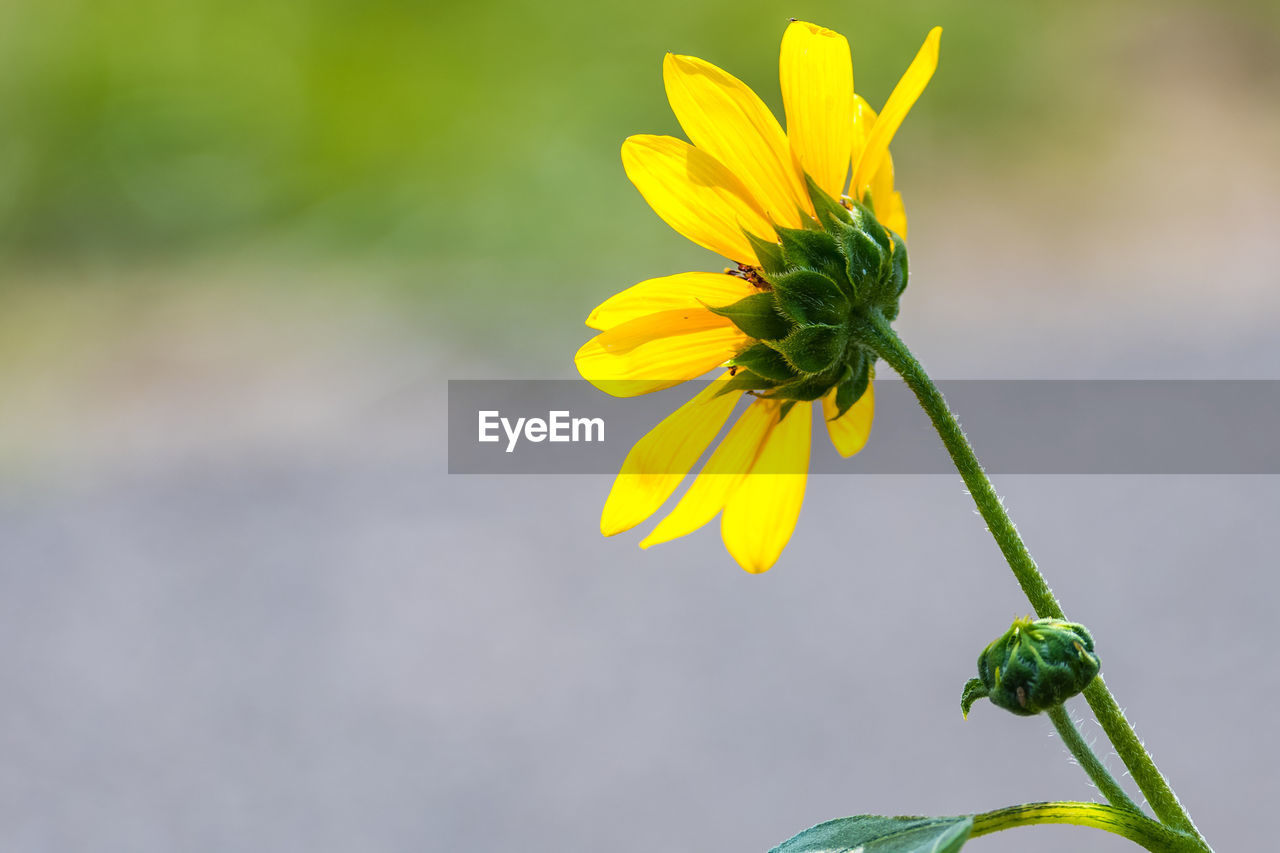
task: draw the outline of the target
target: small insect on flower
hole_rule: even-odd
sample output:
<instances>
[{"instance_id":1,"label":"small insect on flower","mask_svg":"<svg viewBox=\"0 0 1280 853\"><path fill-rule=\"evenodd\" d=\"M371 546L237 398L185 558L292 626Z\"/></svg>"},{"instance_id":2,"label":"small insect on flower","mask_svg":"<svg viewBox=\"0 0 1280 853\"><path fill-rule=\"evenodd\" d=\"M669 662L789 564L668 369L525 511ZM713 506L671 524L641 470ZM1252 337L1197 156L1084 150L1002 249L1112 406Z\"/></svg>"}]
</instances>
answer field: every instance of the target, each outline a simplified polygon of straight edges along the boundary
<instances>
[{"instance_id":1,"label":"small insect on flower","mask_svg":"<svg viewBox=\"0 0 1280 853\"><path fill-rule=\"evenodd\" d=\"M667 54L663 77L670 106L690 141L667 136L633 135L622 144L623 169L654 211L677 232L737 265L721 273L690 272L642 281L599 305L586 322L600 333L581 347L574 360L582 376L607 393L624 397L665 389L723 366L729 369L640 440L627 457L604 506L600 529L607 536L631 529L656 513L723 429L743 395L752 398L677 504L640 543L644 548L688 534L721 514L722 538L730 554L748 572L764 572L775 563L793 533L802 504L809 460L813 402L820 401L829 437L846 458L865 446L874 414L874 356L851 331L871 311L892 321L907 278L905 213L888 148L898 128L936 69L941 29L933 30L878 115L854 90L849 44L842 35L810 23L793 20L782 39L780 70L786 132L753 90L720 68L695 57Z\"/></svg>"}]
</instances>

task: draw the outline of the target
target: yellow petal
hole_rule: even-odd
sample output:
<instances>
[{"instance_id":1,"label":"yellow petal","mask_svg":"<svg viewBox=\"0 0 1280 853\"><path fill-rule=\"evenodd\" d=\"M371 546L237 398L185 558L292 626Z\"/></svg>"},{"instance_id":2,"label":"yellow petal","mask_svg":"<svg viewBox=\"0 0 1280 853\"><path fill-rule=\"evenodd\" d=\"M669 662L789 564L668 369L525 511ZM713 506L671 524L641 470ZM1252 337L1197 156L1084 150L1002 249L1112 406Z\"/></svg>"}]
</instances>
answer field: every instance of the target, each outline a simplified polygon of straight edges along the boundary
<instances>
[{"instance_id":1,"label":"yellow petal","mask_svg":"<svg viewBox=\"0 0 1280 853\"><path fill-rule=\"evenodd\" d=\"M777 121L757 95L738 79L709 63L693 57L668 54L664 62L664 80L669 102L680 124L694 145L711 155L742 181L768 218L779 225L801 227L800 208L813 213L806 190L792 159L786 137Z\"/></svg>"},{"instance_id":2,"label":"yellow petal","mask_svg":"<svg viewBox=\"0 0 1280 853\"><path fill-rule=\"evenodd\" d=\"M863 396L840 417L836 419L838 408L835 401L836 393L834 389L822 398L824 417L829 436L833 444L842 457L848 458L856 454L865 446L871 430L874 413L874 390L873 383L869 382Z\"/></svg>"},{"instance_id":3,"label":"yellow petal","mask_svg":"<svg viewBox=\"0 0 1280 853\"><path fill-rule=\"evenodd\" d=\"M643 316L670 310L702 309L706 306L719 307L727 306L760 291L741 277L721 273L689 272L643 281L615 295L599 306L591 313L586 322L589 327L601 330L606 330Z\"/></svg>"},{"instance_id":4,"label":"yellow petal","mask_svg":"<svg viewBox=\"0 0 1280 853\"><path fill-rule=\"evenodd\" d=\"M882 211L888 209L889 201L894 191L894 172L891 154L887 150L881 160L881 164L872 178L869 188L877 218L881 218Z\"/></svg>"},{"instance_id":5,"label":"yellow petal","mask_svg":"<svg viewBox=\"0 0 1280 853\"><path fill-rule=\"evenodd\" d=\"M895 191L891 193L886 204L877 203L877 217L883 225L903 238L904 243L907 239L907 231L908 225L901 193Z\"/></svg>"},{"instance_id":6,"label":"yellow petal","mask_svg":"<svg viewBox=\"0 0 1280 853\"><path fill-rule=\"evenodd\" d=\"M807 473L812 425L811 403L803 402L796 404L779 425L770 433L749 473L727 499L721 521L722 537L728 551L745 571L755 573L767 571L774 564L792 535L802 504Z\"/></svg>"},{"instance_id":7,"label":"yellow petal","mask_svg":"<svg viewBox=\"0 0 1280 853\"><path fill-rule=\"evenodd\" d=\"M734 260L753 265L758 263L742 229L746 229L757 236L773 240L774 230L742 181L711 155L673 137L638 135L623 141L622 160L626 174L655 212L681 235L702 246Z\"/></svg>"},{"instance_id":8,"label":"yellow petal","mask_svg":"<svg viewBox=\"0 0 1280 853\"><path fill-rule=\"evenodd\" d=\"M851 178L855 171L877 117L876 112L861 95L854 94L852 100L852 122L853 128L851 148ZM851 188L850 195L860 198L858 194L854 193Z\"/></svg>"},{"instance_id":9,"label":"yellow petal","mask_svg":"<svg viewBox=\"0 0 1280 853\"><path fill-rule=\"evenodd\" d=\"M894 175L892 158L887 150L869 186L857 187L851 183L848 194L861 201L866 190L871 189L876 215L882 225L899 234L905 241L907 237L907 222L901 194L894 189ZM854 95L854 142L852 160L855 171L868 136L877 118L876 113L861 96Z\"/></svg>"},{"instance_id":10,"label":"yellow petal","mask_svg":"<svg viewBox=\"0 0 1280 853\"><path fill-rule=\"evenodd\" d=\"M937 66L941 32L941 27L935 27L929 34L917 55L894 89L876 121L872 129L856 169L853 185L859 189L869 184L901 123L930 80Z\"/></svg>"},{"instance_id":11,"label":"yellow petal","mask_svg":"<svg viewBox=\"0 0 1280 853\"><path fill-rule=\"evenodd\" d=\"M749 470L770 430L776 425L779 406L776 401L758 399L749 406L707 461L692 485L675 507L639 545L644 548L683 536L705 525L722 509L727 499Z\"/></svg>"},{"instance_id":12,"label":"yellow petal","mask_svg":"<svg viewBox=\"0 0 1280 853\"><path fill-rule=\"evenodd\" d=\"M723 426L743 392L734 390L720 395L727 373L663 420L635 444L627 456L607 498L601 517L601 532L608 536L630 529L649 517L664 503Z\"/></svg>"},{"instance_id":13,"label":"yellow petal","mask_svg":"<svg viewBox=\"0 0 1280 853\"><path fill-rule=\"evenodd\" d=\"M853 74L848 41L837 32L796 20L788 26L782 41L780 60L780 76L788 136L792 151L801 166L825 192L838 199L843 192L849 171L854 132L853 97Z\"/></svg>"},{"instance_id":14,"label":"yellow petal","mask_svg":"<svg viewBox=\"0 0 1280 853\"><path fill-rule=\"evenodd\" d=\"M575 357L575 363L582 376L602 391L618 397L628 397L659 390L702 375L736 355L749 340L732 322L703 308L665 311L631 320L601 333L582 346Z\"/></svg>"}]
</instances>

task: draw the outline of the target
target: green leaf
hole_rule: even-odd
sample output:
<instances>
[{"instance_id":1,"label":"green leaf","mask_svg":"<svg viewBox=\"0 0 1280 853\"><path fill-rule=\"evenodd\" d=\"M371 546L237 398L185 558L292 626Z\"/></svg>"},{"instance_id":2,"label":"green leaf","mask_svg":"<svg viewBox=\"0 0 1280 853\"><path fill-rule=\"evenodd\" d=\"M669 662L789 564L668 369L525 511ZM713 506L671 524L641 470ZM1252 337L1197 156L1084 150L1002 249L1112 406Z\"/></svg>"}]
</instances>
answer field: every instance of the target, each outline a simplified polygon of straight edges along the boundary
<instances>
[{"instance_id":1,"label":"green leaf","mask_svg":"<svg viewBox=\"0 0 1280 853\"><path fill-rule=\"evenodd\" d=\"M849 300L833 280L820 273L809 270L797 269L771 277L777 304L784 314L801 324L816 324L839 325L847 319L850 309Z\"/></svg>"},{"instance_id":2,"label":"green leaf","mask_svg":"<svg viewBox=\"0 0 1280 853\"><path fill-rule=\"evenodd\" d=\"M730 318L738 328L749 336L761 340L777 340L785 337L793 326L778 312L773 292L763 292L748 296L729 306L717 307L707 306L712 312Z\"/></svg>"},{"instance_id":3,"label":"green leaf","mask_svg":"<svg viewBox=\"0 0 1280 853\"><path fill-rule=\"evenodd\" d=\"M796 378L796 374L781 354L767 344L759 343L745 349L732 360L733 364L747 369L765 378L780 381L788 381Z\"/></svg>"},{"instance_id":4,"label":"green leaf","mask_svg":"<svg viewBox=\"0 0 1280 853\"><path fill-rule=\"evenodd\" d=\"M782 252L782 247L777 243L766 240L744 230L743 232L761 264L763 270L767 273L782 272L786 267Z\"/></svg>"},{"instance_id":5,"label":"green leaf","mask_svg":"<svg viewBox=\"0 0 1280 853\"><path fill-rule=\"evenodd\" d=\"M973 817L927 818L890 817L862 815L829 821L806 830L773 849L771 853L897 853L953 853L961 848L972 830Z\"/></svg>"},{"instance_id":6,"label":"green leaf","mask_svg":"<svg viewBox=\"0 0 1280 853\"><path fill-rule=\"evenodd\" d=\"M816 271L834 280L837 284L846 283L846 264L833 236L825 231L813 231L796 229L778 228L784 262L790 268Z\"/></svg>"},{"instance_id":7,"label":"green leaf","mask_svg":"<svg viewBox=\"0 0 1280 853\"><path fill-rule=\"evenodd\" d=\"M783 340L772 344L786 359L789 364L802 374L819 374L831 368L841 359L847 339L847 334L844 328L830 325L810 325L797 328Z\"/></svg>"}]
</instances>

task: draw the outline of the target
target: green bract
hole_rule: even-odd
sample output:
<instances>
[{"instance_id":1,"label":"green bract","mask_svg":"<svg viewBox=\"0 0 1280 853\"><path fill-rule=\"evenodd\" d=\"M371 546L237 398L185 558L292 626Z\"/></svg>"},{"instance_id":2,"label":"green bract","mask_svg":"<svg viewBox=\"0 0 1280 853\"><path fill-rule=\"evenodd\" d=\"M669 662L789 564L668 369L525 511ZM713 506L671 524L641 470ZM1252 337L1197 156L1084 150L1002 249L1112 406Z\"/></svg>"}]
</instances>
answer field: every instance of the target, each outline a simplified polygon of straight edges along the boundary
<instances>
[{"instance_id":1,"label":"green bract","mask_svg":"<svg viewBox=\"0 0 1280 853\"><path fill-rule=\"evenodd\" d=\"M1006 633L986 647L978 659L979 678L971 680L966 684L962 698L962 709L966 715L973 702L985 696L998 706L1017 714L1031 716L1058 705L1082 691L1098 674L1100 666L1091 635L1083 625L1055 619L1032 620L1024 618L1016 620Z\"/></svg>"},{"instance_id":2,"label":"green bract","mask_svg":"<svg viewBox=\"0 0 1280 853\"><path fill-rule=\"evenodd\" d=\"M762 396L794 401L815 401L836 388L837 418L857 402L866 389L876 356L862 334L874 312L891 321L898 315L900 297L908 280L907 252L902 238L884 228L867 206L851 200L848 207L825 193L809 178L808 187L818 218L804 217L811 227L802 229L776 228L779 240L775 243L747 234L760 262L760 269L744 269L742 273L766 289L727 306L711 307L756 341L730 362L736 370L728 388L752 390Z\"/></svg>"}]
</instances>

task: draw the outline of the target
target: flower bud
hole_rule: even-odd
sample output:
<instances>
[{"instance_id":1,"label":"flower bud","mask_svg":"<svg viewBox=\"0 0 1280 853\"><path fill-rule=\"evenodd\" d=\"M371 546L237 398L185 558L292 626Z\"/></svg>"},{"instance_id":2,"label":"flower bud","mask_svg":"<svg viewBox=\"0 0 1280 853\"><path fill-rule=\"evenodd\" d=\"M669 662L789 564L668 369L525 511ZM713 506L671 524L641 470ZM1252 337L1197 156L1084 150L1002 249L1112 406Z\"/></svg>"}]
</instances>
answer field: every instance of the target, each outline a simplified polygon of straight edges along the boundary
<instances>
[{"instance_id":1,"label":"flower bud","mask_svg":"<svg viewBox=\"0 0 1280 853\"><path fill-rule=\"evenodd\" d=\"M962 705L965 714L975 700L985 696L998 706L1017 714L1030 716L1058 705L1082 691L1098 674L1100 666L1091 635L1083 625L1059 620L1022 618L1015 621L1007 632L984 649L978 660L979 677L966 685Z\"/></svg>"}]
</instances>

